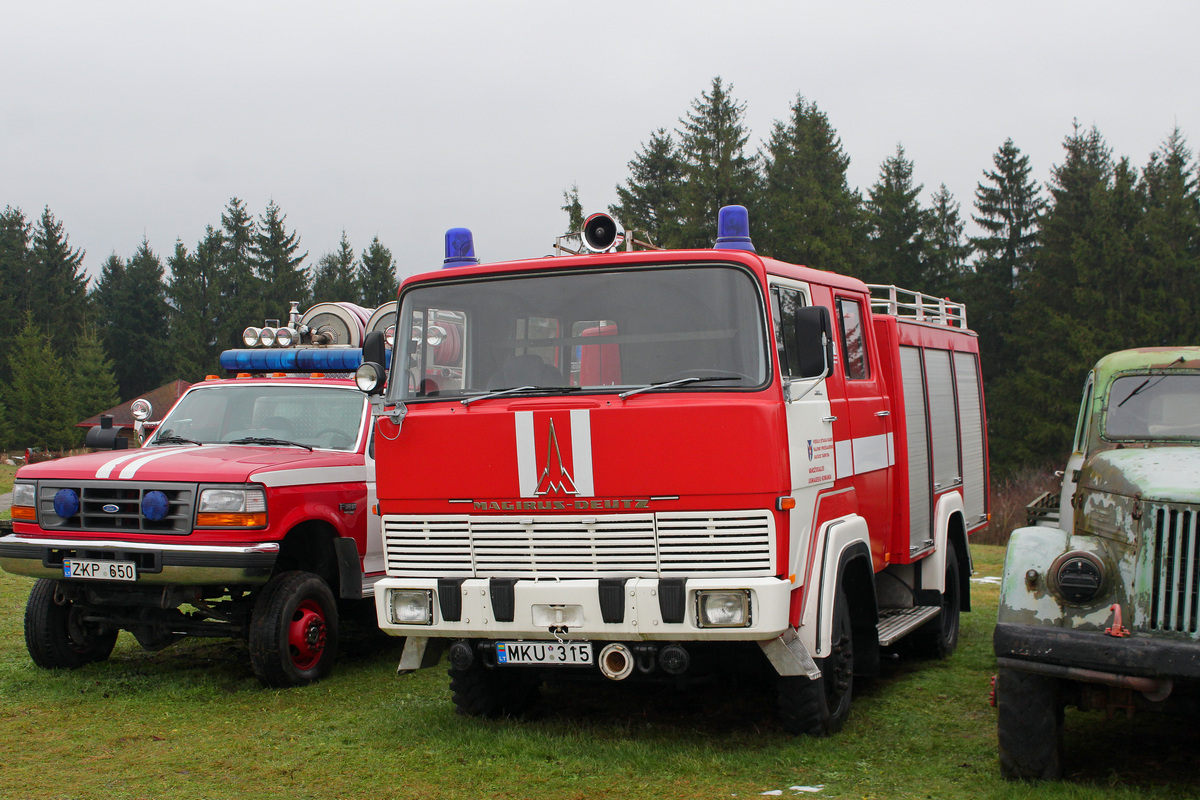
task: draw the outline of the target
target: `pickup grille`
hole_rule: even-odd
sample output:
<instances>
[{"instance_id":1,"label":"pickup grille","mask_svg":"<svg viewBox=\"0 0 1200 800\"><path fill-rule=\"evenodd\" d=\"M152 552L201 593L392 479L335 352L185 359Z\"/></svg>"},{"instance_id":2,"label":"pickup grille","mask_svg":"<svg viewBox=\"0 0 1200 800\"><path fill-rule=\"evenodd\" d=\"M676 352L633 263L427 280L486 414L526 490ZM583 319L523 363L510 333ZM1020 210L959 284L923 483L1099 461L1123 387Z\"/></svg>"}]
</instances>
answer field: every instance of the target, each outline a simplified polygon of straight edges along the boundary
<instances>
[{"instance_id":1,"label":"pickup grille","mask_svg":"<svg viewBox=\"0 0 1200 800\"><path fill-rule=\"evenodd\" d=\"M196 484L96 481L65 482L42 481L38 487L38 516L40 526L46 530L60 531L142 533L186 535L191 533L193 528L193 511L197 490ZM168 514L157 522L146 518L141 513L141 500L151 491L161 491L168 499ZM62 489L71 489L80 499L79 513L69 518L60 518L54 509L54 496Z\"/></svg>"},{"instance_id":2,"label":"pickup grille","mask_svg":"<svg viewBox=\"0 0 1200 800\"><path fill-rule=\"evenodd\" d=\"M769 511L750 511L578 516L388 516L383 522L388 575L411 577L510 577L581 578L585 577L766 576L774 574L774 517Z\"/></svg>"},{"instance_id":3,"label":"pickup grille","mask_svg":"<svg viewBox=\"0 0 1200 800\"><path fill-rule=\"evenodd\" d=\"M1145 512L1150 518L1154 551L1151 581L1151 603L1149 624L1151 629L1196 634L1200 620L1200 548L1197 507L1148 504Z\"/></svg>"}]
</instances>

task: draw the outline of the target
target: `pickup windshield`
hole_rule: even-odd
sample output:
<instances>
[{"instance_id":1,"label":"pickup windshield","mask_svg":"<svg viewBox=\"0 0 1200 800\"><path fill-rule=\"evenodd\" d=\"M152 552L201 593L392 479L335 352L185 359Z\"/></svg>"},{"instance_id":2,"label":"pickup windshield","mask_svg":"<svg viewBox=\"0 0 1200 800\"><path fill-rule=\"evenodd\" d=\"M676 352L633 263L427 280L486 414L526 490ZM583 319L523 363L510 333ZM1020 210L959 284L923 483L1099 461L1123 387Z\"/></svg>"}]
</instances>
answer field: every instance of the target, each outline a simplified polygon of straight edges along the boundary
<instances>
[{"instance_id":1,"label":"pickup windshield","mask_svg":"<svg viewBox=\"0 0 1200 800\"><path fill-rule=\"evenodd\" d=\"M1109 394L1105 422L1105 438L1111 440L1123 440L1200 439L1200 374L1147 374L1122 376L1113 381Z\"/></svg>"},{"instance_id":2,"label":"pickup windshield","mask_svg":"<svg viewBox=\"0 0 1200 800\"><path fill-rule=\"evenodd\" d=\"M252 443L281 442L280 446L290 445L348 451L356 448L364 418L364 397L353 388L340 389L336 387L250 384L244 385L215 384L196 388L186 393L160 424L150 445Z\"/></svg>"},{"instance_id":3,"label":"pickup windshield","mask_svg":"<svg viewBox=\"0 0 1200 800\"><path fill-rule=\"evenodd\" d=\"M658 391L731 391L761 387L767 382L769 362L762 295L749 272L726 264L687 264L602 271L550 272L420 285L404 293L397 329L410 335L396 338L398 353L389 382L389 399L405 401L439 397L467 398L516 389L523 395L574 392L623 392L655 385Z\"/></svg>"}]
</instances>

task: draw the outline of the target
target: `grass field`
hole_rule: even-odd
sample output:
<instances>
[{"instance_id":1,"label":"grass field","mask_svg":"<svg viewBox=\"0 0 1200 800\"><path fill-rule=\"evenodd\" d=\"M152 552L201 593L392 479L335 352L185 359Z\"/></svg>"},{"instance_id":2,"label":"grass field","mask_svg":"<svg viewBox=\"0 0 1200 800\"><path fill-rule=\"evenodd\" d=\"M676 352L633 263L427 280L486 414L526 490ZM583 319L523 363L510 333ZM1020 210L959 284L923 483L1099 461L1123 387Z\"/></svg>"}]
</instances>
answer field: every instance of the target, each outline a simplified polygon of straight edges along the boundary
<instances>
[{"instance_id":1,"label":"grass field","mask_svg":"<svg viewBox=\"0 0 1200 800\"><path fill-rule=\"evenodd\" d=\"M755 685L706 686L684 691L639 691L615 684L549 687L543 714L536 720L479 721L454 715L443 668L401 677L394 674L400 648L361 622L331 679L299 690L267 690L252 678L244 645L217 640L184 642L152 655L123 633L111 660L72 672L39 670L23 649L22 612L30 581L0 573L0 796L7 798L710 798L755 797L777 790L782 797L947 799L954 798L1193 798L1200 795L1200 778L1194 766L1200 738L1193 723L1148 717L1106 723L1099 715L1067 715L1070 781L1038 786L1010 785L998 778L994 710L988 706L989 679L995 669L990 642L998 588L991 582L973 584L975 611L965 616L960 648L948 662L897 661L886 666L883 678L857 685L852 717L842 733L824 741L787 736L772 719L770 691ZM1000 574L1001 548L976 546L977 580ZM811 794L791 787L821 787Z\"/></svg>"}]
</instances>

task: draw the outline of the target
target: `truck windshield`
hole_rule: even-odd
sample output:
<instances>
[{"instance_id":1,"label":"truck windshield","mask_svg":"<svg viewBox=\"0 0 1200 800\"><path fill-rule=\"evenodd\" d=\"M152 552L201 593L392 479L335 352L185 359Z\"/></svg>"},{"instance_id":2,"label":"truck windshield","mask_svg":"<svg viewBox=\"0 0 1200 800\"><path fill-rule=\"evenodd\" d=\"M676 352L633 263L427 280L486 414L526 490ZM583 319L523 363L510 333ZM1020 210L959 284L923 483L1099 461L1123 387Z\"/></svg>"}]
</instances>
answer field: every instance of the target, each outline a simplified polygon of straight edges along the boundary
<instances>
[{"instance_id":1,"label":"truck windshield","mask_svg":"<svg viewBox=\"0 0 1200 800\"><path fill-rule=\"evenodd\" d=\"M744 269L722 264L691 264L591 272L552 272L422 285L404 293L398 324L397 350L389 386L390 399L478 396L493 392L620 391L678 381L669 391L733 391L761 387L769 380L763 299L753 277Z\"/></svg>"},{"instance_id":2,"label":"truck windshield","mask_svg":"<svg viewBox=\"0 0 1200 800\"><path fill-rule=\"evenodd\" d=\"M322 449L355 450L364 420L364 397L353 388L341 389L325 386L274 385L252 384L243 385L215 384L195 388L187 393L163 420L150 444L180 444L181 440L204 444L226 443L246 439L274 439Z\"/></svg>"},{"instance_id":3,"label":"truck windshield","mask_svg":"<svg viewBox=\"0 0 1200 800\"><path fill-rule=\"evenodd\" d=\"M1200 374L1157 374L1122 376L1113 381L1109 394L1105 425L1105 438L1112 440L1200 439Z\"/></svg>"}]
</instances>

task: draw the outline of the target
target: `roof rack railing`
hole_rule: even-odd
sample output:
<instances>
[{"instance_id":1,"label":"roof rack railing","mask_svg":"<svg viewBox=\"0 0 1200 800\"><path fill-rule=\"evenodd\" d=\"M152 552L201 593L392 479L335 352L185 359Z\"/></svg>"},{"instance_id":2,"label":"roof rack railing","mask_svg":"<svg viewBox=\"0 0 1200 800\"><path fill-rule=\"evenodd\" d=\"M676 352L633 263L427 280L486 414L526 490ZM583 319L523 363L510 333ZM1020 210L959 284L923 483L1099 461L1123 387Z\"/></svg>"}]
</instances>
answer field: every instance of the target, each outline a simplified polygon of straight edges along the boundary
<instances>
[{"instance_id":1,"label":"roof rack railing","mask_svg":"<svg viewBox=\"0 0 1200 800\"><path fill-rule=\"evenodd\" d=\"M966 329L967 325L965 305L912 290L903 289L893 285L867 284L871 297L872 311L931 324Z\"/></svg>"}]
</instances>

